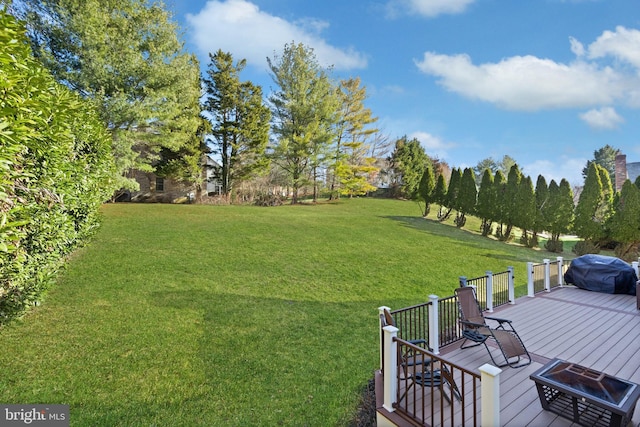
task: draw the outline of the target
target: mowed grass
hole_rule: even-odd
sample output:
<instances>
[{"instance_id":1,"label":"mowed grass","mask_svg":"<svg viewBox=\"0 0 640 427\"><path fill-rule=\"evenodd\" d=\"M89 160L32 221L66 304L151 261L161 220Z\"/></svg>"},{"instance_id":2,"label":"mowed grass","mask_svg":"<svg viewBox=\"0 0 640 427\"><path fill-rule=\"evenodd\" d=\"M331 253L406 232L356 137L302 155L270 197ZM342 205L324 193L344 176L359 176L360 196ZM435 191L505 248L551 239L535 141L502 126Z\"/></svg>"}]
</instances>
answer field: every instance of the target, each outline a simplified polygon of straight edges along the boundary
<instances>
[{"instance_id":1,"label":"mowed grass","mask_svg":"<svg viewBox=\"0 0 640 427\"><path fill-rule=\"evenodd\" d=\"M330 204L268 208L229 206L114 204L104 206L105 222L93 242L73 255L68 267L43 303L22 319L0 330L0 403L60 403L70 405L72 426L347 426L357 411L360 395L378 364L377 308L382 305L398 308L426 301L429 295L451 296L460 276L475 277L515 266L517 283L523 288L526 279L525 262L552 258L556 255L505 244L420 217L419 207L413 202L355 198Z\"/></svg>"}]
</instances>

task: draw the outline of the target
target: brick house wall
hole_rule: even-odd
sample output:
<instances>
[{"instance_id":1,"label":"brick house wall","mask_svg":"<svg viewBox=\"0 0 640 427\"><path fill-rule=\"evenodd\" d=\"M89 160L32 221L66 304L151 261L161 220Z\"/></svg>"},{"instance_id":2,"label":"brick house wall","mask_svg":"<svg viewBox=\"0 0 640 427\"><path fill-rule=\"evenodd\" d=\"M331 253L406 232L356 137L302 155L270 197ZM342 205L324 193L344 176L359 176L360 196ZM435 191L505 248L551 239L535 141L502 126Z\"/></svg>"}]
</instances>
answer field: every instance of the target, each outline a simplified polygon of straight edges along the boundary
<instances>
[{"instance_id":1,"label":"brick house wall","mask_svg":"<svg viewBox=\"0 0 640 427\"><path fill-rule=\"evenodd\" d=\"M134 169L131 173L131 177L136 180L141 188L137 191L131 191L126 199L127 201L157 203L169 203L189 201L191 197L195 196L195 188L192 183L161 177L151 172L145 172ZM220 167L219 163L207 156L203 158L202 171L202 175L205 180L202 196L219 194L220 190L220 184L215 178L215 169Z\"/></svg>"}]
</instances>

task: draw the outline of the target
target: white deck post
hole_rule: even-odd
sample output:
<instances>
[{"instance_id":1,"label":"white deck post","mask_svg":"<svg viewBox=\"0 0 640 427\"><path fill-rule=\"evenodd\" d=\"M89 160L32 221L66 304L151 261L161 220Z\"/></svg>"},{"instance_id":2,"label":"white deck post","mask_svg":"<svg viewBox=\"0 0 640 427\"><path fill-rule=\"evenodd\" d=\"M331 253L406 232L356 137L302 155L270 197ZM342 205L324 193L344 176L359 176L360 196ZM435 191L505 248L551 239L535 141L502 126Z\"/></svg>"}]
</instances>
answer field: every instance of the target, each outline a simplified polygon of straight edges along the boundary
<instances>
[{"instance_id":1,"label":"white deck post","mask_svg":"<svg viewBox=\"0 0 640 427\"><path fill-rule=\"evenodd\" d=\"M429 346L434 354L439 354L439 315L438 304L439 296L431 294L433 295L429 295L429 299L430 303L428 308L429 312L429 332Z\"/></svg>"},{"instance_id":2,"label":"white deck post","mask_svg":"<svg viewBox=\"0 0 640 427\"><path fill-rule=\"evenodd\" d=\"M545 291L550 292L550 261L549 259L545 259L543 260L544 266L544 270L545 274L544 281L544 287Z\"/></svg>"},{"instance_id":3,"label":"white deck post","mask_svg":"<svg viewBox=\"0 0 640 427\"><path fill-rule=\"evenodd\" d=\"M384 347L383 349L384 341L384 334L382 329L383 327L382 317L380 316L384 316L384 311L385 309L389 311L390 313L391 309L386 306L382 306L378 308L379 314L379 322L380 334L379 341L380 339L379 347L380 365L380 369L384 369L383 363L384 357L383 358Z\"/></svg>"},{"instance_id":4,"label":"white deck post","mask_svg":"<svg viewBox=\"0 0 640 427\"><path fill-rule=\"evenodd\" d=\"M563 257L559 256L557 258L557 266L558 280L558 284L561 288L562 287L564 283L563 274Z\"/></svg>"},{"instance_id":5,"label":"white deck post","mask_svg":"<svg viewBox=\"0 0 640 427\"><path fill-rule=\"evenodd\" d=\"M391 326L387 326L383 328L384 338L384 362L383 373L384 391L383 395L384 397L383 407L390 412L395 412L394 404L397 397L397 380L398 376L397 355L397 343L395 339L399 330L398 328Z\"/></svg>"},{"instance_id":6,"label":"white deck post","mask_svg":"<svg viewBox=\"0 0 640 427\"><path fill-rule=\"evenodd\" d=\"M526 294L530 297L534 297L535 296L533 267L533 262L527 262L527 275L528 294Z\"/></svg>"},{"instance_id":7,"label":"white deck post","mask_svg":"<svg viewBox=\"0 0 640 427\"><path fill-rule=\"evenodd\" d=\"M500 377L501 369L489 364L485 364L480 367L481 377L481 425L496 427L500 426Z\"/></svg>"},{"instance_id":8,"label":"white deck post","mask_svg":"<svg viewBox=\"0 0 640 427\"><path fill-rule=\"evenodd\" d=\"M487 299L486 304L488 313L489 312L493 312L493 275L491 271L486 271L487 283L487 287L486 291L487 295L486 297Z\"/></svg>"},{"instance_id":9,"label":"white deck post","mask_svg":"<svg viewBox=\"0 0 640 427\"><path fill-rule=\"evenodd\" d=\"M514 271L514 267L510 265L507 269L509 273L508 282L508 295L509 303L511 304L515 304L515 284L514 282L515 278Z\"/></svg>"}]
</instances>

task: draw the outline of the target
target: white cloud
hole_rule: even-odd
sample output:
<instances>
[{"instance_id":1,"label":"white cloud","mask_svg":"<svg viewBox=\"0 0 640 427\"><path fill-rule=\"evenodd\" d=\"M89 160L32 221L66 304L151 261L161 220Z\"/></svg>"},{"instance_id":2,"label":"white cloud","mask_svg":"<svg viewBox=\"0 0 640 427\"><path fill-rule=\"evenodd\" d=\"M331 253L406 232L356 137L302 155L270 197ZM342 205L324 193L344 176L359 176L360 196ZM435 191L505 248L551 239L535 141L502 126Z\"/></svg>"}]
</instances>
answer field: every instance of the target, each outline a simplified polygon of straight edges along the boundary
<instances>
[{"instance_id":1,"label":"white cloud","mask_svg":"<svg viewBox=\"0 0 640 427\"><path fill-rule=\"evenodd\" d=\"M584 56L585 52L585 50L583 44L576 39L572 37L570 37L570 43L572 52L578 57L580 57Z\"/></svg>"},{"instance_id":2,"label":"white cloud","mask_svg":"<svg viewBox=\"0 0 640 427\"><path fill-rule=\"evenodd\" d=\"M529 55L508 57L496 63L474 64L468 54L446 55L426 51L422 60L414 61L423 73L436 77L442 86L465 97L488 102L505 109L528 111L565 108L597 108L607 105L624 104L633 108L640 108L640 30L618 26L615 31L606 31L587 47L573 37L569 38L571 51L576 55L576 60L570 63L562 63ZM605 109L586 113L582 119L591 125L595 124L601 128L609 128L623 122L619 115Z\"/></svg>"},{"instance_id":3,"label":"white cloud","mask_svg":"<svg viewBox=\"0 0 640 427\"><path fill-rule=\"evenodd\" d=\"M338 70L364 69L367 65L366 55L350 47L344 48L332 46L323 39L320 34L328 26L327 22L309 18L294 23L260 10L258 6L246 0L228 0L224 1L210 0L198 14L187 14L187 21L191 28L191 34L194 42L203 55L220 50L231 52L236 59L246 59L250 65L266 69L266 58L282 52L285 44L293 42L302 43L313 49L319 63L325 67L332 66Z\"/></svg>"},{"instance_id":4,"label":"white cloud","mask_svg":"<svg viewBox=\"0 0 640 427\"><path fill-rule=\"evenodd\" d=\"M637 68L640 68L640 30L628 29L619 25L614 32L610 31L606 31L594 42L588 47L589 57L593 59L611 56L619 60L627 62Z\"/></svg>"},{"instance_id":5,"label":"white cloud","mask_svg":"<svg viewBox=\"0 0 640 427\"><path fill-rule=\"evenodd\" d=\"M599 69L594 65L583 62L578 62L568 65L532 56L517 56L505 59L498 63L474 65L468 55L442 55L426 52L422 61L415 61L418 68L425 73L439 77L439 83L449 90L470 98L486 101L507 109L531 111L543 109L594 106L611 103L624 94L623 78L611 68Z\"/></svg>"},{"instance_id":6,"label":"white cloud","mask_svg":"<svg viewBox=\"0 0 640 427\"><path fill-rule=\"evenodd\" d=\"M619 115L613 107L604 107L599 109L593 109L580 115L580 118L584 121L591 127L595 129L615 129L619 124L624 123L624 119Z\"/></svg>"},{"instance_id":7,"label":"white cloud","mask_svg":"<svg viewBox=\"0 0 640 427\"><path fill-rule=\"evenodd\" d=\"M464 12L475 0L392 0L387 3L388 16L395 17L399 15L418 14L427 17L434 17L443 14L456 14Z\"/></svg>"},{"instance_id":8,"label":"white cloud","mask_svg":"<svg viewBox=\"0 0 640 427\"><path fill-rule=\"evenodd\" d=\"M409 140L416 138L425 149L425 151L431 158L446 159L448 156L448 150L455 145L451 143L447 143L438 137L423 131L418 131L408 135Z\"/></svg>"}]
</instances>

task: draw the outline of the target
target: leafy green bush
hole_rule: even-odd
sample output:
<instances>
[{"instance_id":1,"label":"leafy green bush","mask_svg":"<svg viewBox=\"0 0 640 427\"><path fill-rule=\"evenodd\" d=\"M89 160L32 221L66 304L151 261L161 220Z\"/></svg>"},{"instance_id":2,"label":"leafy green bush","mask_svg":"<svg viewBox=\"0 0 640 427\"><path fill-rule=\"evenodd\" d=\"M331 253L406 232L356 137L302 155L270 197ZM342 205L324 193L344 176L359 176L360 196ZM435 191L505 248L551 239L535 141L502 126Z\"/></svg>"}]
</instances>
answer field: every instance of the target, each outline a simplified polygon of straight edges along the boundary
<instances>
[{"instance_id":1,"label":"leafy green bush","mask_svg":"<svg viewBox=\"0 0 640 427\"><path fill-rule=\"evenodd\" d=\"M593 243L589 241L581 241L575 244L572 250L577 256L581 256L587 254L598 254L600 251L599 247Z\"/></svg>"},{"instance_id":2,"label":"leafy green bush","mask_svg":"<svg viewBox=\"0 0 640 427\"><path fill-rule=\"evenodd\" d=\"M67 88L57 83L33 58L24 34L24 28L11 16L0 10L0 267L0 324L22 312L27 306L37 301L61 266L64 256L90 235L98 224L98 208L112 193L113 164L109 134L89 103Z\"/></svg>"},{"instance_id":3,"label":"leafy green bush","mask_svg":"<svg viewBox=\"0 0 640 427\"><path fill-rule=\"evenodd\" d=\"M550 239L546 242L544 246L547 251L557 253L562 253L563 251L563 241L559 240L555 241Z\"/></svg>"}]
</instances>

